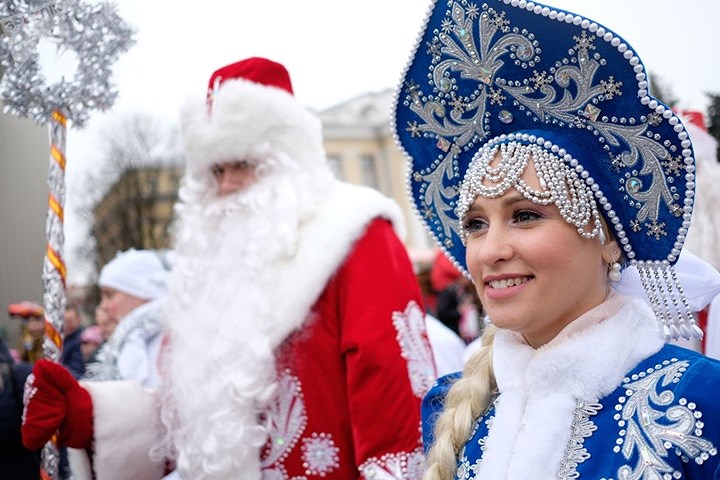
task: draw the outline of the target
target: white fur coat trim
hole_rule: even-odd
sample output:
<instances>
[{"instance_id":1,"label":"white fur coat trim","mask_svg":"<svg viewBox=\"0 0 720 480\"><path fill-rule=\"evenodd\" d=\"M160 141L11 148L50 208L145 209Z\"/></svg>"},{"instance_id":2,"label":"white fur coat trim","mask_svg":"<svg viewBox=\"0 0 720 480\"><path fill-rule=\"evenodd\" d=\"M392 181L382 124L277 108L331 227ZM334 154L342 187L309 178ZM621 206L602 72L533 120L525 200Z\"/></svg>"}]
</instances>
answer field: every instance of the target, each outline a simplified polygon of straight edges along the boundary
<instances>
[{"instance_id":1,"label":"white fur coat trim","mask_svg":"<svg viewBox=\"0 0 720 480\"><path fill-rule=\"evenodd\" d=\"M624 303L619 312L607 319L582 317L569 326L548 344L536 350L526 344L520 335L506 330L498 330L495 338L493 363L500 393L494 419L491 424L478 477L496 480L530 478L543 480L556 478L570 438L576 402L594 403L615 390L627 373L642 360L660 350L665 341L659 336L655 318L647 305L639 299L624 299L618 296Z\"/></svg>"},{"instance_id":2,"label":"white fur coat trim","mask_svg":"<svg viewBox=\"0 0 720 480\"><path fill-rule=\"evenodd\" d=\"M93 466L97 478L104 480L156 480L162 477L164 465L152 462L149 455L150 448L157 443L156 415L152 396L137 383L130 381L107 381L105 382L83 382L83 387L89 391L92 398L94 422L94 449Z\"/></svg>"},{"instance_id":3,"label":"white fur coat trim","mask_svg":"<svg viewBox=\"0 0 720 480\"><path fill-rule=\"evenodd\" d=\"M273 308L278 318L295 319L294 324L299 327L305 319L311 308L322 292L327 282L347 257L356 241L361 237L372 220L379 217L389 219L401 239L404 234L404 224L399 206L392 200L370 188L337 182L333 191L318 212L300 226L297 252L289 259L267 267L277 269L281 272L278 291L284 293L273 298Z\"/></svg>"}]
</instances>

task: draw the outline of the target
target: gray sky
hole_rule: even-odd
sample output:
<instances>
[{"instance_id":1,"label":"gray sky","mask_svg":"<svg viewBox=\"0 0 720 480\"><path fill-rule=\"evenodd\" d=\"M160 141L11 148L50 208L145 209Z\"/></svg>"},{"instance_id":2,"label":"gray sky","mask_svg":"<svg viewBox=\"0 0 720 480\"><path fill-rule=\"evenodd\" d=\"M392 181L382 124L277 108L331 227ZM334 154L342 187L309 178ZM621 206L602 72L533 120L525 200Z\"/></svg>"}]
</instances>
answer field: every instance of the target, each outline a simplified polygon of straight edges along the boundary
<instances>
[{"instance_id":1,"label":"gray sky","mask_svg":"<svg viewBox=\"0 0 720 480\"><path fill-rule=\"evenodd\" d=\"M394 87L399 79L422 25L429 2L422 0L367 0L351 2L340 0L277 0L273 2L210 0L189 3L166 0L116 0L120 15L137 29L137 44L114 65L114 80L121 94L110 113L96 113L84 131L68 131L67 242L72 245L85 232L78 228L72 211L73 197L82 193L82 172L91 167L98 147L95 139L98 131L113 113L138 109L174 120L180 104L187 95L203 96L210 73L216 68L249 56L265 56L285 64L292 76L296 97L310 108L323 109L365 93ZM658 75L671 88L683 108L706 110L708 92L720 93L720 62L716 53L720 28L720 2L714 0L555 0L551 6L567 9L605 25L623 37L640 56L650 72ZM72 64L61 57L56 62Z\"/></svg>"}]
</instances>

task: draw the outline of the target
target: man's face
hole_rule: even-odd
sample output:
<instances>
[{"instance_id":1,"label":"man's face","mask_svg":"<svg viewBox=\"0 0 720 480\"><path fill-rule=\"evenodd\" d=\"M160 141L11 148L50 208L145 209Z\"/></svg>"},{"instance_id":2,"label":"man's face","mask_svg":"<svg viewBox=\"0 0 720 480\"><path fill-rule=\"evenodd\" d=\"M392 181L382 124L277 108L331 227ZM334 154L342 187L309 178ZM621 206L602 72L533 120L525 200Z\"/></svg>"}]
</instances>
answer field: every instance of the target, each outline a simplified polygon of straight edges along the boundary
<instances>
[{"instance_id":1,"label":"man's face","mask_svg":"<svg viewBox=\"0 0 720 480\"><path fill-rule=\"evenodd\" d=\"M244 160L227 162L216 164L211 167L211 171L218 184L218 196L224 196L241 191L245 190L257 181L256 166Z\"/></svg>"}]
</instances>

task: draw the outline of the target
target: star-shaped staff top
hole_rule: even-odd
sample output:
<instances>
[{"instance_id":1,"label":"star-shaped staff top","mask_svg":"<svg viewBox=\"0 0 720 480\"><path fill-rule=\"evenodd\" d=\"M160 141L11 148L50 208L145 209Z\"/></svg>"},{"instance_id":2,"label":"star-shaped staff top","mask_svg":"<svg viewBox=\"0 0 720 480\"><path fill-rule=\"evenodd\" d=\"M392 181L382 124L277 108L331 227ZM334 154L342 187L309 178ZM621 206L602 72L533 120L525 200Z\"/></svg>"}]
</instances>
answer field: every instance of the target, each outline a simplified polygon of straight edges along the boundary
<instances>
[{"instance_id":1,"label":"star-shaped staff top","mask_svg":"<svg viewBox=\"0 0 720 480\"><path fill-rule=\"evenodd\" d=\"M41 124L47 124L54 110L58 110L72 122L75 128L83 128L93 109L105 110L111 107L118 95L110 81L111 67L118 58L133 45L134 30L117 14L115 6L109 3L89 5L79 0L54 0L42 3L29 0L11 0L0 3L0 65L5 72L0 85L0 96L4 103L3 113L27 117ZM73 79L63 79L49 86L41 72L37 48L41 37L55 42L59 51L75 51L78 61L78 66Z\"/></svg>"}]
</instances>

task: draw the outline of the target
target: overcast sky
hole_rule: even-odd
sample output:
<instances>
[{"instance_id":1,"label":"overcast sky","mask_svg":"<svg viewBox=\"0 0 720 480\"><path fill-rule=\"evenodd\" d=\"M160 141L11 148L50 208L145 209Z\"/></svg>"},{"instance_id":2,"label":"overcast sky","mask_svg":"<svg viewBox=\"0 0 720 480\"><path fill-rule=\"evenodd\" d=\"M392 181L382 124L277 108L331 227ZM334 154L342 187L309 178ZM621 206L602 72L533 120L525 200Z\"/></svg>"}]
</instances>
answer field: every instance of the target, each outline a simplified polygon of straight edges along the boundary
<instances>
[{"instance_id":1,"label":"overcast sky","mask_svg":"<svg viewBox=\"0 0 720 480\"><path fill-rule=\"evenodd\" d=\"M292 76L296 97L307 106L320 110L360 95L393 87L397 83L417 37L430 2L423 0L304 0L248 1L206 0L199 2L181 2L166 0L117 0L116 4L122 17L137 29L136 45L114 65L114 80L121 95L109 114L95 114L84 131L68 131L68 205L82 191L79 182L84 170L92 167L97 149L97 131L116 113L138 109L175 120L180 102L188 95L203 96L209 76L217 67L251 56L266 56L286 65ZM670 86L681 107L705 110L707 103L706 91L720 93L720 64L717 53L720 24L720 2L715 0L557 0L550 5L570 10L603 24L622 36L642 58L647 68ZM67 243L72 244L77 238L72 209L67 214ZM70 63L61 57L55 61Z\"/></svg>"}]
</instances>

